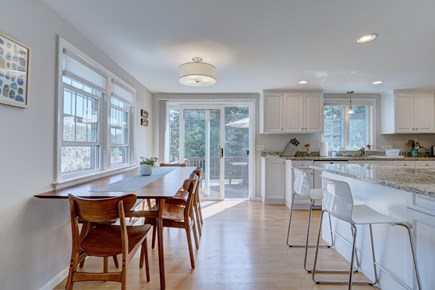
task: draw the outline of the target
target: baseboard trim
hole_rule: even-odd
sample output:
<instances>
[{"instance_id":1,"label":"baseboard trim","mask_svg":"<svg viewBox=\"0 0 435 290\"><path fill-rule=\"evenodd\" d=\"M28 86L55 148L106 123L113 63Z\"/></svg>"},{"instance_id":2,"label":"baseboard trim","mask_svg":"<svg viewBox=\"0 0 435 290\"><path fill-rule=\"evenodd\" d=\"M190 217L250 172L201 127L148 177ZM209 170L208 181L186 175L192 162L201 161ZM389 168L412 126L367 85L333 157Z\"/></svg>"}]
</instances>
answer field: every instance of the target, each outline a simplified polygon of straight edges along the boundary
<instances>
[{"instance_id":1,"label":"baseboard trim","mask_svg":"<svg viewBox=\"0 0 435 290\"><path fill-rule=\"evenodd\" d=\"M62 271L50 280L44 285L38 290L52 290L68 276L68 273L69 267Z\"/></svg>"}]
</instances>

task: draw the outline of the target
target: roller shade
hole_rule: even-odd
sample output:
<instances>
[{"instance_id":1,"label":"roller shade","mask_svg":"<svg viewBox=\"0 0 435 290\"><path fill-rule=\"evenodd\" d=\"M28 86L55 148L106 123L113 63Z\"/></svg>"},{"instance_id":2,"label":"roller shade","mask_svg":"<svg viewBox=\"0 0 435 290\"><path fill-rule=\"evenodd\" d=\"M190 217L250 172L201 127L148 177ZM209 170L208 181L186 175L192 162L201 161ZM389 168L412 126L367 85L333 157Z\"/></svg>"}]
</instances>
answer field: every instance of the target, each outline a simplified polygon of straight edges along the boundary
<instances>
[{"instance_id":1,"label":"roller shade","mask_svg":"<svg viewBox=\"0 0 435 290\"><path fill-rule=\"evenodd\" d=\"M108 84L108 77L83 59L73 53L63 49L63 74L73 79L77 79L86 83L86 84L96 88L102 91L106 91Z\"/></svg>"}]
</instances>

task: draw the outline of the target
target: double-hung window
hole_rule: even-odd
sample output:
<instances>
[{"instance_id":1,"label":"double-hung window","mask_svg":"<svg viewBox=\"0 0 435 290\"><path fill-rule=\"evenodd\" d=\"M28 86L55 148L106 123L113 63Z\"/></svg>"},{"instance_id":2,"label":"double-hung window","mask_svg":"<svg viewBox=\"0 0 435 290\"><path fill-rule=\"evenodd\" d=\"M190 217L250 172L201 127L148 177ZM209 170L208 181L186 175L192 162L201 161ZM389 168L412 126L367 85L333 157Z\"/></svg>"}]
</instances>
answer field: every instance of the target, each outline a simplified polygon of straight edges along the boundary
<instances>
[{"instance_id":1,"label":"double-hung window","mask_svg":"<svg viewBox=\"0 0 435 290\"><path fill-rule=\"evenodd\" d=\"M348 150L352 150L364 147L368 144L374 145L374 113L375 101L371 99L354 101L350 107L347 101L332 99L325 99L324 110L324 127L323 140L329 144L330 149L335 150L341 149Z\"/></svg>"},{"instance_id":2,"label":"double-hung window","mask_svg":"<svg viewBox=\"0 0 435 290\"><path fill-rule=\"evenodd\" d=\"M57 164L57 182L83 177L129 165L131 160L132 126L131 122L135 95L134 89L66 41L59 37L59 68L58 99L57 152L56 158Z\"/></svg>"}]
</instances>

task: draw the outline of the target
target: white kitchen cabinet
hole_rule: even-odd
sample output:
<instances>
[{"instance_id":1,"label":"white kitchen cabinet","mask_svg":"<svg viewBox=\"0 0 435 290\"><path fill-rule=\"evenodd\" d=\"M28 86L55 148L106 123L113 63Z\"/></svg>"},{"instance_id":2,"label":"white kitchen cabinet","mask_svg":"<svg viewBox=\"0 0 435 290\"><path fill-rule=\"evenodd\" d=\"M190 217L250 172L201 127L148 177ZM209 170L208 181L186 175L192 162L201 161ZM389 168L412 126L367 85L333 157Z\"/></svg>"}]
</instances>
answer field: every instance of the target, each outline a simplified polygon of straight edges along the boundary
<instances>
[{"instance_id":1,"label":"white kitchen cabinet","mask_svg":"<svg viewBox=\"0 0 435 290\"><path fill-rule=\"evenodd\" d=\"M419 169L423 169L428 168L426 169L431 169L435 168L435 161L415 161L415 168Z\"/></svg>"},{"instance_id":2,"label":"white kitchen cabinet","mask_svg":"<svg viewBox=\"0 0 435 290\"><path fill-rule=\"evenodd\" d=\"M397 167L402 167L415 168L415 161L394 161L394 166Z\"/></svg>"},{"instance_id":3,"label":"white kitchen cabinet","mask_svg":"<svg viewBox=\"0 0 435 290\"><path fill-rule=\"evenodd\" d=\"M260 112L261 119L260 133L319 133L323 132L323 94L320 92L266 92L262 96L260 104L261 105Z\"/></svg>"},{"instance_id":4,"label":"white kitchen cabinet","mask_svg":"<svg viewBox=\"0 0 435 290\"><path fill-rule=\"evenodd\" d=\"M382 126L382 133L386 134L397 133L411 133L415 134L420 133L435 133L435 98L434 93L399 92L395 92L393 93L385 94L381 96L381 108L382 112L381 116Z\"/></svg>"},{"instance_id":5,"label":"white kitchen cabinet","mask_svg":"<svg viewBox=\"0 0 435 290\"><path fill-rule=\"evenodd\" d=\"M261 192L262 202L265 204L284 204L285 198L285 160L280 158L271 158L261 157Z\"/></svg>"}]
</instances>

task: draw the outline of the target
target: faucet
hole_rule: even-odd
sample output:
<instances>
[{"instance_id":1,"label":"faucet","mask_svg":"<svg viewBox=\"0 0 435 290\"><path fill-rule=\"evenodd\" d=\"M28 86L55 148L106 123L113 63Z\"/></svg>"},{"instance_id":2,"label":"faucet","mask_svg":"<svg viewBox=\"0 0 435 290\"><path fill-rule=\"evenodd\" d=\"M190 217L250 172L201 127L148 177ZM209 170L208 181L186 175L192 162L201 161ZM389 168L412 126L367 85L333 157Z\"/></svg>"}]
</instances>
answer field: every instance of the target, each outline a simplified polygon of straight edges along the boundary
<instances>
[{"instance_id":1,"label":"faucet","mask_svg":"<svg viewBox=\"0 0 435 290\"><path fill-rule=\"evenodd\" d=\"M362 146L359 150L360 154L360 156L366 156L365 148L363 147Z\"/></svg>"}]
</instances>

